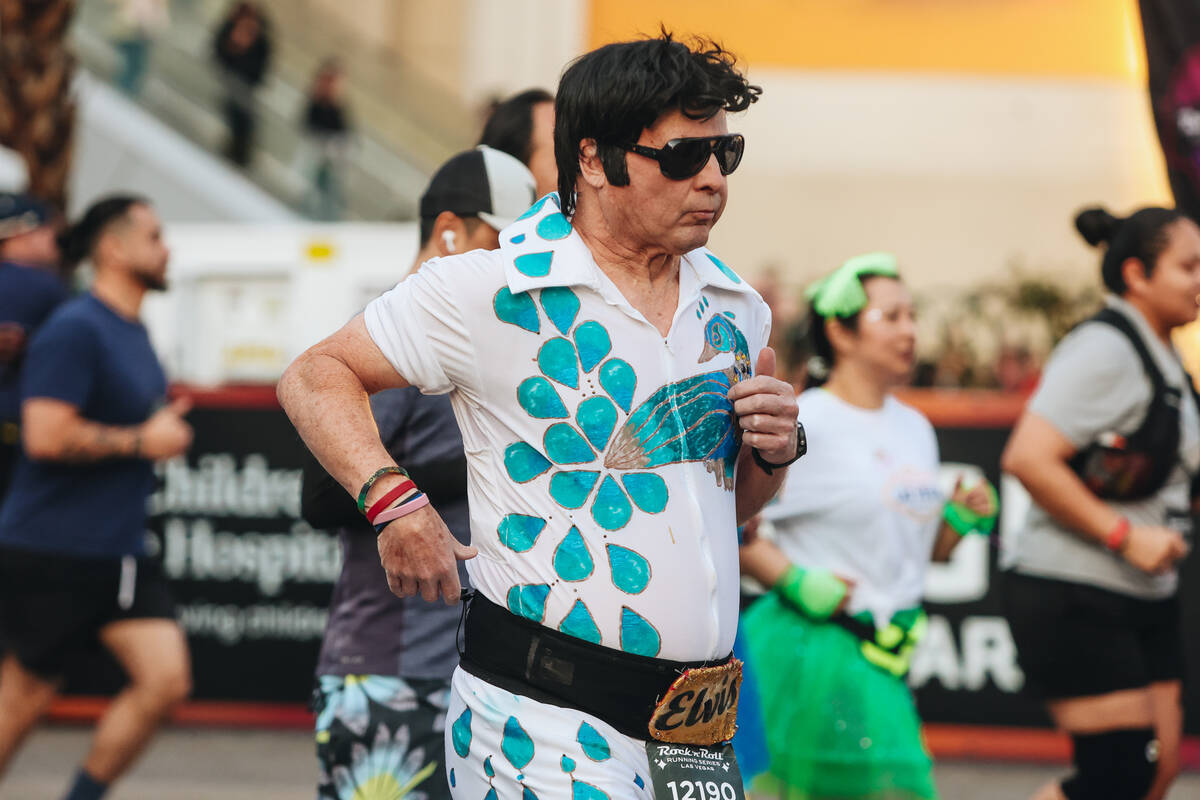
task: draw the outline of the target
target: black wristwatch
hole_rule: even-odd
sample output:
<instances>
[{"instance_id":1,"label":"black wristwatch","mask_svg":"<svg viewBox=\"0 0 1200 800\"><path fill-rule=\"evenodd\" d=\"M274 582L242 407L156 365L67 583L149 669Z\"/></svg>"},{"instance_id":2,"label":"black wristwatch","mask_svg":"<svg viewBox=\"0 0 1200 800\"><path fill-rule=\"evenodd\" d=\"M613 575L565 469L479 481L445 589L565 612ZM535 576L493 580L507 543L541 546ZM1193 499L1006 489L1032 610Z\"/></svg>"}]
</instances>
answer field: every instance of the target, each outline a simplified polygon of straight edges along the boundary
<instances>
[{"instance_id":1,"label":"black wristwatch","mask_svg":"<svg viewBox=\"0 0 1200 800\"><path fill-rule=\"evenodd\" d=\"M797 421L797 446L795 455L786 462L775 464L769 462L764 459L756 447L752 449L752 456L756 464L761 468L769 475L773 473L775 469L779 469L787 466L798 460L806 454L807 450L807 442L805 430L801 422Z\"/></svg>"}]
</instances>

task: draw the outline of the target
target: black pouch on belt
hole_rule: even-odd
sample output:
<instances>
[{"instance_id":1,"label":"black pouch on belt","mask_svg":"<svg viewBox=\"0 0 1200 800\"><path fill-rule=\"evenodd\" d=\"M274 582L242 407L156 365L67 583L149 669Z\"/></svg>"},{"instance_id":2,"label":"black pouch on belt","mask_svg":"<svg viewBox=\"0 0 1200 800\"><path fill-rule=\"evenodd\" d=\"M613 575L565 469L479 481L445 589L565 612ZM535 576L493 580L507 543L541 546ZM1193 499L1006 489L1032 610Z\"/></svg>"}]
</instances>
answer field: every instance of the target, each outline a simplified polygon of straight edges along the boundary
<instances>
[{"instance_id":1,"label":"black pouch on belt","mask_svg":"<svg viewBox=\"0 0 1200 800\"><path fill-rule=\"evenodd\" d=\"M732 738L741 675L739 662L731 656L717 661L679 662L628 654L563 634L513 614L475 591L465 607L464 640L460 649L461 667L470 674L506 690L548 704L578 709L600 718L622 734L641 740L649 738L709 745Z\"/></svg>"}]
</instances>

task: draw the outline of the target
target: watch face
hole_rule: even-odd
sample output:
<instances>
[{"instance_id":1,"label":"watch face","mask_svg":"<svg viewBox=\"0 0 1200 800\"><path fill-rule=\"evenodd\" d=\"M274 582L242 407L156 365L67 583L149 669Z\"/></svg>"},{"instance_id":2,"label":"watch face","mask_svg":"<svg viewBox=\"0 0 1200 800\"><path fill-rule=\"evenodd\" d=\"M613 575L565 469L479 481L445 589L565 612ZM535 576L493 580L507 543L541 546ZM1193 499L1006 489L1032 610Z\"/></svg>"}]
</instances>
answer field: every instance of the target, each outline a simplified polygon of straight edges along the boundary
<instances>
[{"instance_id":1,"label":"watch face","mask_svg":"<svg viewBox=\"0 0 1200 800\"><path fill-rule=\"evenodd\" d=\"M796 458L803 457L807 451L807 444L806 433L803 424L798 421L797 424L797 443Z\"/></svg>"}]
</instances>

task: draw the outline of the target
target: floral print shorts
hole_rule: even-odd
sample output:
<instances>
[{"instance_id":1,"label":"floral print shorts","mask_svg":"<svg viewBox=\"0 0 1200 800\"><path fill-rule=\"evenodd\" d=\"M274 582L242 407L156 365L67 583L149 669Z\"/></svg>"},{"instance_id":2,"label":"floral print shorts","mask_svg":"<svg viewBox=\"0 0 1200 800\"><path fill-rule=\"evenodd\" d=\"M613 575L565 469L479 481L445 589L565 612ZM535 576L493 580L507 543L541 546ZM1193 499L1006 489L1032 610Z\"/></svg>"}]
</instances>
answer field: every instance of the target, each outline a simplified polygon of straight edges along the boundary
<instances>
[{"instance_id":1,"label":"floral print shorts","mask_svg":"<svg viewBox=\"0 0 1200 800\"><path fill-rule=\"evenodd\" d=\"M450 800L444 765L444 735L450 688L449 679L408 679L377 675L322 675L317 678L312 705L317 714L315 736L320 771L317 798L323 800Z\"/></svg>"}]
</instances>

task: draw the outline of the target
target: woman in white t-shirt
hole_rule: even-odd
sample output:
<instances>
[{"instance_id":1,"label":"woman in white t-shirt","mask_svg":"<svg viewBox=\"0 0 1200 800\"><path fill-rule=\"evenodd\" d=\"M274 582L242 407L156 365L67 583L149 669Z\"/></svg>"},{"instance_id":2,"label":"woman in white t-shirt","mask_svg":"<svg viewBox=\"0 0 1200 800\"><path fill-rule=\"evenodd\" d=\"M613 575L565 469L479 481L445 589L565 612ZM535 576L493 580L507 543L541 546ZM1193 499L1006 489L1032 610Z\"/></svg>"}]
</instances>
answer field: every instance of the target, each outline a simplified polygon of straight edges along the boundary
<instances>
[{"instance_id":1,"label":"woman in white t-shirt","mask_svg":"<svg viewBox=\"0 0 1200 800\"><path fill-rule=\"evenodd\" d=\"M779 534L774 542L759 538L742 548L742 570L772 590L744 614L743 629L762 697L771 767L761 782L784 798L935 798L936 792L912 697L903 679L912 649L925 624L920 602L928 562L947 559L964 533L991 531L997 510L994 491L985 483L968 491L959 485L949 503L938 485L939 454L933 430L925 416L891 396L891 390L908 382L915 360L915 329L912 297L898 276L894 256L878 253L856 257L810 289L813 348L830 370L826 384L805 391L797 401L809 438L808 456L792 466L778 502L764 510Z\"/></svg>"}]
</instances>

